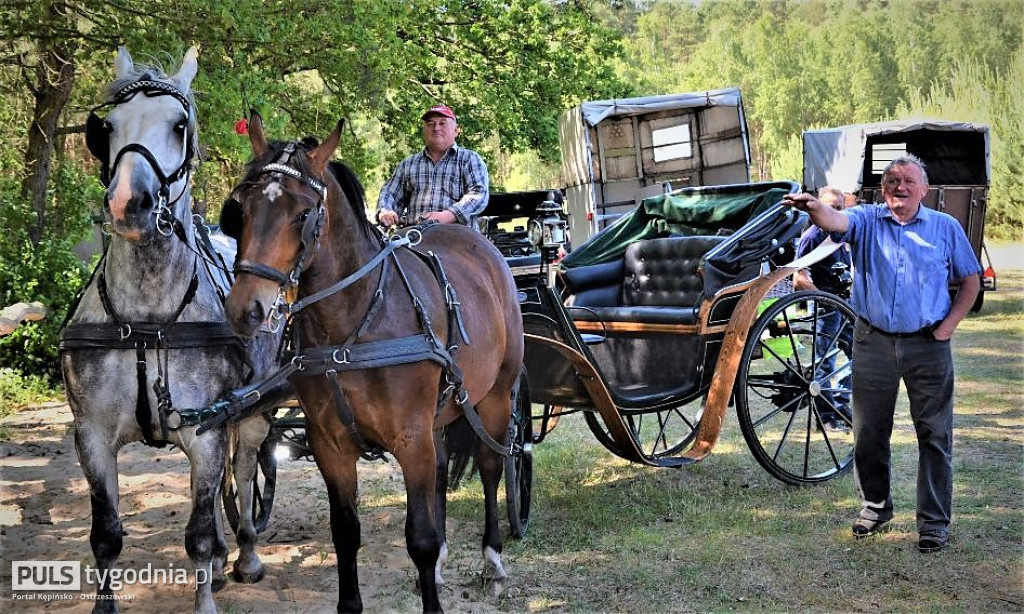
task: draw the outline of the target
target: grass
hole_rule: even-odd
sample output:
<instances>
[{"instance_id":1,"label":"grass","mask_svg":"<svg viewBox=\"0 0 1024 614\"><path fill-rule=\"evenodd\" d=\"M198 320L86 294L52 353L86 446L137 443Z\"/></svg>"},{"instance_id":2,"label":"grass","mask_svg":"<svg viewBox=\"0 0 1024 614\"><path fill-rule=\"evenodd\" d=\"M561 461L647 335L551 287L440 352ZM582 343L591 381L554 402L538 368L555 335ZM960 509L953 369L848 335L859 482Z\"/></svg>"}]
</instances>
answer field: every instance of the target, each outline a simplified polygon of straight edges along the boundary
<instances>
[{"instance_id":1,"label":"grass","mask_svg":"<svg viewBox=\"0 0 1024 614\"><path fill-rule=\"evenodd\" d=\"M18 411L22 407L54 399L61 393L51 388L44 377L35 375L24 375L15 369L7 368L0 368L0 421ZM10 437L10 431L6 426L0 425L0 441L7 441Z\"/></svg>"},{"instance_id":2,"label":"grass","mask_svg":"<svg viewBox=\"0 0 1024 614\"><path fill-rule=\"evenodd\" d=\"M566 419L535 451L535 477L530 532L524 541L507 543L505 559L513 579L497 607L508 612L665 612L798 611L991 612L1024 611L1022 442L1024 427L1021 393L1024 385L1024 272L1002 271L1000 292L988 294L984 309L963 322L954 340L958 382L956 391L954 517L951 546L939 555L923 555L916 551L915 507L917 451L905 398L901 397L893 443L894 496L897 514L889 532L855 543L848 528L859 507L851 475L816 487L793 488L774 481L746 450L735 416L727 418L721 441L707 460L682 470L661 470L631 465L612 456L596 442L580 418ZM451 518L469 528L469 535L451 536L455 547L475 550L481 511L479 488L472 485L455 494L449 507Z\"/></svg>"}]
</instances>

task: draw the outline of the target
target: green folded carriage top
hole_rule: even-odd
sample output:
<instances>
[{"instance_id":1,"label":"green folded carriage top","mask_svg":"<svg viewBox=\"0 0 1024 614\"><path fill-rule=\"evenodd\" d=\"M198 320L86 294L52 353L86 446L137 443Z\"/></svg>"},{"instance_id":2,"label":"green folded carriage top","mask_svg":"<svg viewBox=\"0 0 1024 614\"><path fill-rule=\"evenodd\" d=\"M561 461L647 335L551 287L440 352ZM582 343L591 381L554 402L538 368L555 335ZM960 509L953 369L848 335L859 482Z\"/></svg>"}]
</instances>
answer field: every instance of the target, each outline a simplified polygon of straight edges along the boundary
<instances>
[{"instance_id":1,"label":"green folded carriage top","mask_svg":"<svg viewBox=\"0 0 1024 614\"><path fill-rule=\"evenodd\" d=\"M735 231L781 200L784 195L796 191L798 186L791 182L764 182L758 183L688 188L644 199L637 208L617 220L583 245L579 246L561 261L561 268L567 269L611 261L622 256L629 244L639 240L673 236L728 234Z\"/></svg>"}]
</instances>

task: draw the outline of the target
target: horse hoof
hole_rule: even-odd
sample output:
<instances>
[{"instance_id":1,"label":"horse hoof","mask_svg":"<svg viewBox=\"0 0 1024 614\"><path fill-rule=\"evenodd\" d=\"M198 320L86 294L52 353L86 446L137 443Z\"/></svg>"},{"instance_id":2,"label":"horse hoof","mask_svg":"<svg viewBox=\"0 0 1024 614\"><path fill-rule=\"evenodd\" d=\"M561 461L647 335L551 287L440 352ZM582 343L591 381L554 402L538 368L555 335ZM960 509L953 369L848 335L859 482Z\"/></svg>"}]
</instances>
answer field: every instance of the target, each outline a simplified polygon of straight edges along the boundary
<instances>
[{"instance_id":1,"label":"horse hoof","mask_svg":"<svg viewBox=\"0 0 1024 614\"><path fill-rule=\"evenodd\" d=\"M227 585L227 581L223 577L219 577L211 581L211 592L218 592L222 589Z\"/></svg>"},{"instance_id":2,"label":"horse hoof","mask_svg":"<svg viewBox=\"0 0 1024 614\"><path fill-rule=\"evenodd\" d=\"M505 587L505 578L496 578L491 580L488 593L491 598L499 598L504 591Z\"/></svg>"},{"instance_id":3,"label":"horse hoof","mask_svg":"<svg viewBox=\"0 0 1024 614\"><path fill-rule=\"evenodd\" d=\"M245 584L254 584L262 580L265 574L265 568L261 565L257 567L254 571L248 571L242 570L238 565L234 565L232 573L232 577L238 582Z\"/></svg>"}]
</instances>

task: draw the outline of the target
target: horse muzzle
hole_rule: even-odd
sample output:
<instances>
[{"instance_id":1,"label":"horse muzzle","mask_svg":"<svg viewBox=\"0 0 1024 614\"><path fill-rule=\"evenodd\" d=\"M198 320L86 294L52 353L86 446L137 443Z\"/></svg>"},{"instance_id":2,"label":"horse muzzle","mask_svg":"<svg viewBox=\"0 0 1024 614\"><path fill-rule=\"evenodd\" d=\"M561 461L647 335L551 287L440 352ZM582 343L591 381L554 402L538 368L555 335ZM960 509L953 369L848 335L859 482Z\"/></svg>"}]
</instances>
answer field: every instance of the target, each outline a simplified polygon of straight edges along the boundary
<instances>
[{"instance_id":1,"label":"horse muzzle","mask_svg":"<svg viewBox=\"0 0 1024 614\"><path fill-rule=\"evenodd\" d=\"M237 277L225 304L225 309L228 320L232 328L237 335L248 338L256 335L264 324L268 322L272 314L276 313L273 306L277 296L276 289L270 294L262 286L269 286L270 282L247 275Z\"/></svg>"},{"instance_id":2,"label":"horse muzzle","mask_svg":"<svg viewBox=\"0 0 1024 614\"><path fill-rule=\"evenodd\" d=\"M161 224L160 214L164 208L161 198L148 189L136 190L120 190L120 183L114 183L107 191L105 205L111 224L111 228L114 233L136 244L147 244L159 234L168 235L162 225L170 227L167 223Z\"/></svg>"}]
</instances>

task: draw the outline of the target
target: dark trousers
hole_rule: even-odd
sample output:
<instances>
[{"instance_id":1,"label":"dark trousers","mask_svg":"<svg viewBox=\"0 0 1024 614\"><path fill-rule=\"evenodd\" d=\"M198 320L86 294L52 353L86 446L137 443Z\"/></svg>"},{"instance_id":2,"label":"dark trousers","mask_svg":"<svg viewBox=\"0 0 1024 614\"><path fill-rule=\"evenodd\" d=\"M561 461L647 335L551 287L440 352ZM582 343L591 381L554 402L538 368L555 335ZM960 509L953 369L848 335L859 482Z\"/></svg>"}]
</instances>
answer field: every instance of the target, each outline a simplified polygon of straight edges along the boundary
<instances>
[{"instance_id":1,"label":"dark trousers","mask_svg":"<svg viewBox=\"0 0 1024 614\"><path fill-rule=\"evenodd\" d=\"M920 534L945 538L948 534L952 508L952 439L954 370L950 342L934 340L929 334L907 337L888 335L858 320L854 335L853 381L855 456L855 479L862 505L861 516L870 520L889 519L893 514L891 491L891 440L896 400L900 382L904 383L910 403L910 414L917 433L919 459L917 490L917 526Z\"/></svg>"}]
</instances>

